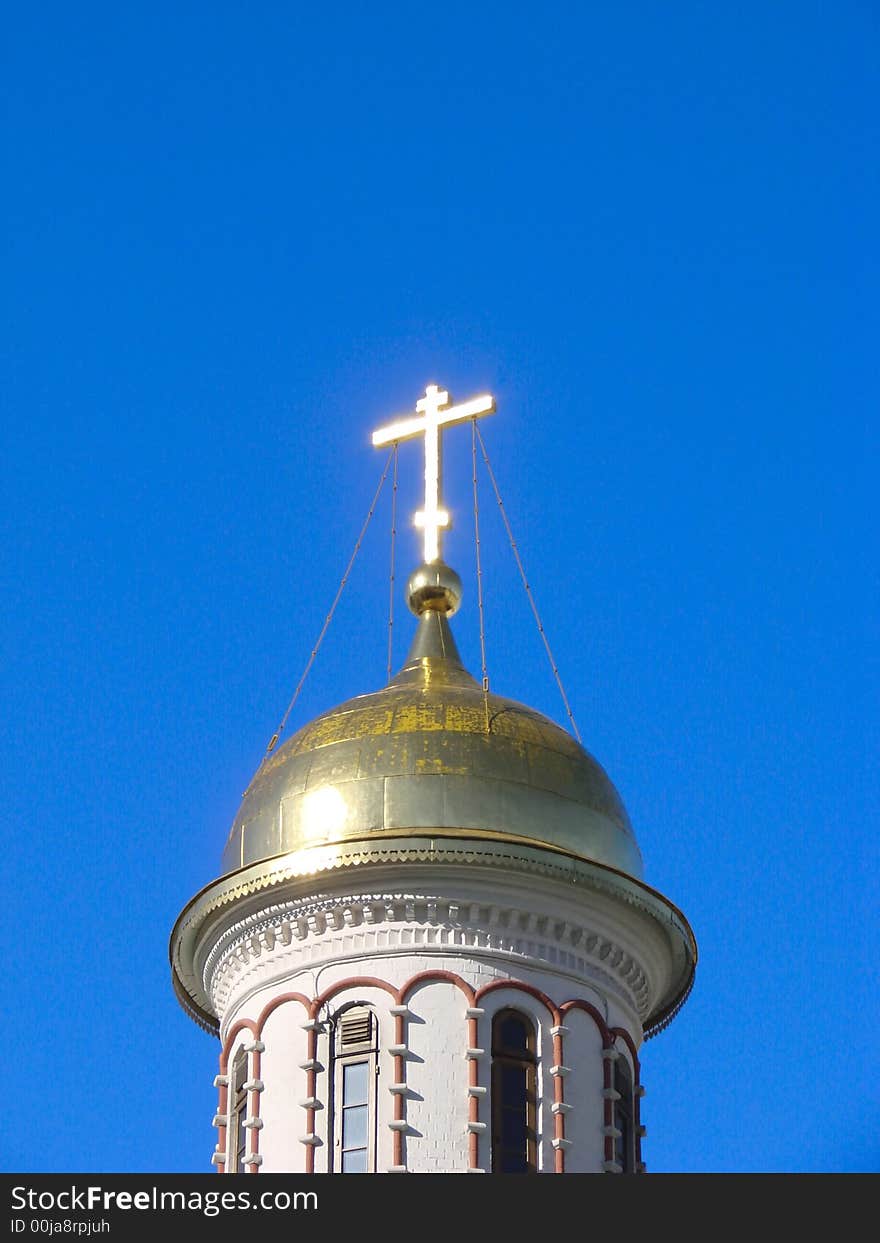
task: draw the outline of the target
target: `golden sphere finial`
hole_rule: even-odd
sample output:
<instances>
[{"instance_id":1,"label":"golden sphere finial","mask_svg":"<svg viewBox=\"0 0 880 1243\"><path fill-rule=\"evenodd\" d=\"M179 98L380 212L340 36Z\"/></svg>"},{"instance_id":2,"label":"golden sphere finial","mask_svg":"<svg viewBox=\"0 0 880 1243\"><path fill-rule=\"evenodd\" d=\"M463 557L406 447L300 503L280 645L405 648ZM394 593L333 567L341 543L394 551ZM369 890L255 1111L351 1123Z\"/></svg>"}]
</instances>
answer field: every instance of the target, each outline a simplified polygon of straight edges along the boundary
<instances>
[{"instance_id":1,"label":"golden sphere finial","mask_svg":"<svg viewBox=\"0 0 880 1243\"><path fill-rule=\"evenodd\" d=\"M412 613L418 616L429 610L450 616L458 610L461 601L462 589L461 579L456 572L443 562L438 560L428 564L423 564L412 573L407 584L407 603Z\"/></svg>"}]
</instances>

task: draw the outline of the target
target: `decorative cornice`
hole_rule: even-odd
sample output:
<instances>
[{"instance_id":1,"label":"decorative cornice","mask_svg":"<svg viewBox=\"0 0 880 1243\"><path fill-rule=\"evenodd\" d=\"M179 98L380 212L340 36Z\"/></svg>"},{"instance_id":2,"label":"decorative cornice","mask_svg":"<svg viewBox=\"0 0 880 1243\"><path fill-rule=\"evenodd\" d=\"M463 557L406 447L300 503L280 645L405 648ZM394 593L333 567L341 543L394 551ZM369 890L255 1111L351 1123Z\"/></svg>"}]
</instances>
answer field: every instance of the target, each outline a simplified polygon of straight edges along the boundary
<instances>
[{"instance_id":1,"label":"decorative cornice","mask_svg":"<svg viewBox=\"0 0 880 1243\"><path fill-rule=\"evenodd\" d=\"M570 883L586 883L593 889L602 888L612 896L643 906L647 913L655 914L655 902L645 901L649 897L660 902L679 919L693 939L684 915L660 893L637 879L608 866L561 852L551 852L540 847L488 841L449 839L427 834L423 837L394 838L336 844L332 849L315 848L269 859L222 878L205 888L183 911L177 925L188 920L194 910L199 909L203 914L281 884L375 864L450 863L477 864L559 877Z\"/></svg>"},{"instance_id":2,"label":"decorative cornice","mask_svg":"<svg viewBox=\"0 0 880 1243\"><path fill-rule=\"evenodd\" d=\"M633 878L590 860L510 843L410 837L399 839L338 844L332 852L304 851L270 860L224 877L204 889L183 911L172 934L171 954L175 988L184 1007L201 1026L217 1031L217 1018L206 1008L213 972L206 961L198 984L192 973L198 940L207 926L226 907L278 887L356 869L406 864L481 866L563 880L567 886L581 886L633 907L663 930L669 947L672 984L663 999L650 1003L643 995L636 1000L648 1037L665 1027L685 1002L692 985L697 953L693 935L683 914L661 894ZM284 947L313 936L322 936L350 925L336 903L329 912L310 909L308 899L299 903L295 920L266 921L266 907L262 911L264 927L252 931L249 940L235 947L243 968L254 957L274 951L279 940ZM400 895L390 898L391 906L370 906L363 911L365 924L409 916L406 899L402 912L393 904L401 901ZM610 955L612 972L615 976L625 951L611 944L600 947L600 959ZM219 942L208 954L213 961L224 952ZM295 903L283 902L277 906L289 908Z\"/></svg>"},{"instance_id":3,"label":"decorative cornice","mask_svg":"<svg viewBox=\"0 0 880 1243\"><path fill-rule=\"evenodd\" d=\"M289 971L306 949L311 964L319 947L322 959L350 957L343 943L352 930L365 929L374 937L381 930L385 938L381 953L470 952L539 963L619 993L643 1019L650 1009L651 992L645 969L626 949L601 931L541 912L493 903L474 904L436 897L409 898L415 921L403 919L404 905L391 894L328 895L305 904L294 902L273 904L269 912L257 911L235 922L219 936L205 962L203 985L221 1014L230 998L263 963L278 961ZM341 932L329 915L341 912L345 916ZM390 909L396 917L391 921L384 917Z\"/></svg>"}]
</instances>

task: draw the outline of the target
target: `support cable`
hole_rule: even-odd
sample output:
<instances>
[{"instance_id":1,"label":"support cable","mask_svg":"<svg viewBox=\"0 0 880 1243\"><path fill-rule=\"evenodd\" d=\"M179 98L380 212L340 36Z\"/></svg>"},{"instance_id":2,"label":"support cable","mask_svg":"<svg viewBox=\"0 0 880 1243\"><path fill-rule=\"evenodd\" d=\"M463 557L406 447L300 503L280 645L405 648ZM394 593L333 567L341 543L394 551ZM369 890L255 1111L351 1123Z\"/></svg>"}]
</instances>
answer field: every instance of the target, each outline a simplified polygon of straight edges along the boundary
<instances>
[{"instance_id":1,"label":"support cable","mask_svg":"<svg viewBox=\"0 0 880 1243\"><path fill-rule=\"evenodd\" d=\"M389 579L389 609L388 632L387 680L390 684L392 673L394 609L395 573L396 507L397 503L398 481L398 441L393 443L393 460L394 464L391 509L390 570Z\"/></svg>"},{"instance_id":2,"label":"support cable","mask_svg":"<svg viewBox=\"0 0 880 1243\"><path fill-rule=\"evenodd\" d=\"M373 514L387 476L392 460L395 456L395 449L392 449L385 463L382 474L367 515L329 611L325 618L319 634L291 699L278 727L269 742L260 764L245 793L246 796L261 771L267 759L277 744L319 650L347 582Z\"/></svg>"},{"instance_id":3,"label":"support cable","mask_svg":"<svg viewBox=\"0 0 880 1243\"><path fill-rule=\"evenodd\" d=\"M489 681L487 670L485 636L483 582L481 563L481 553L477 477L477 461L476 440L477 430L475 417L472 421L472 471L476 565L481 661L482 685L484 702L486 734L490 732L489 708L488 703Z\"/></svg>"},{"instance_id":4,"label":"support cable","mask_svg":"<svg viewBox=\"0 0 880 1243\"><path fill-rule=\"evenodd\" d=\"M481 447L483 458L489 475L520 575L552 668L553 673L573 732L579 743L582 741L564 690L559 672L555 661L528 582L520 556L491 466L483 439L474 421L474 430Z\"/></svg>"}]
</instances>

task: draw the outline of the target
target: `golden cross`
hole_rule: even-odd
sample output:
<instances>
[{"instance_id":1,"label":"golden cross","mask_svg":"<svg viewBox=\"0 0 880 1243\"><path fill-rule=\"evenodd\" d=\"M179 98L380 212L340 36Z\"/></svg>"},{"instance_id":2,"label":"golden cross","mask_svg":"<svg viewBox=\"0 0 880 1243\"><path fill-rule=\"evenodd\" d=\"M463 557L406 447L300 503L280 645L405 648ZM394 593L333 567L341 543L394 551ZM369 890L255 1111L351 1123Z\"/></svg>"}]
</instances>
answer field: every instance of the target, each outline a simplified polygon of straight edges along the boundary
<instances>
[{"instance_id":1,"label":"golden cross","mask_svg":"<svg viewBox=\"0 0 880 1243\"><path fill-rule=\"evenodd\" d=\"M496 409L494 398L489 395L483 395L456 406L450 405L450 395L435 385L428 385L425 396L416 403L417 416L400 419L373 433L372 442L376 448L424 434L425 456L425 497L424 508L415 514L415 525L424 531L424 563L429 564L441 560L440 531L450 526L450 514L441 504L442 486L442 459L441 428L493 413Z\"/></svg>"}]
</instances>

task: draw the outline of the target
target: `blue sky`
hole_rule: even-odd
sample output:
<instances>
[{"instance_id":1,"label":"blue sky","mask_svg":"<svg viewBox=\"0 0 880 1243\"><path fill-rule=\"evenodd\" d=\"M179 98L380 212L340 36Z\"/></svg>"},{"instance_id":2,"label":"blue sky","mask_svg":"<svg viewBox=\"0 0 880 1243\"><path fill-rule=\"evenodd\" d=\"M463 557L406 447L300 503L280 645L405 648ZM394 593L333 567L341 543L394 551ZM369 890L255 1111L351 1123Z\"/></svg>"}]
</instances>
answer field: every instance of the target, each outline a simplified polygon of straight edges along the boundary
<instances>
[{"instance_id":1,"label":"blue sky","mask_svg":"<svg viewBox=\"0 0 880 1243\"><path fill-rule=\"evenodd\" d=\"M694 993L673 1025L642 1050L649 1171L877 1171L877 562L878 12L870 3L745 5L445 4L22 6L6 14L2 56L5 179L0 342L4 903L6 1064L27 1067L28 1125L2 1128L0 1167L7 1171L208 1171L217 1045L184 1017L171 992L166 941L177 912L213 876L242 792L287 704L337 587L382 467L368 434L437 381L461 398L489 389L500 411L482 430L583 742L611 774L632 816L650 881L688 914L702 951ZM389 514L381 506L290 726L385 680ZM566 719L487 487L483 489L488 660L493 689ZM479 672L467 428L447 444L447 499L457 520L446 551L467 585L455 632L472 670ZM418 450L401 451L401 513L418 507ZM398 545L400 575L417 561L417 539L405 528ZM395 664L404 657L409 623L398 595Z\"/></svg>"}]
</instances>

